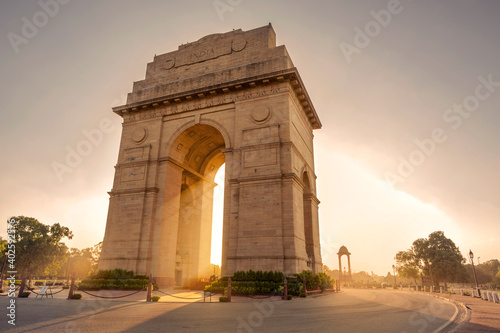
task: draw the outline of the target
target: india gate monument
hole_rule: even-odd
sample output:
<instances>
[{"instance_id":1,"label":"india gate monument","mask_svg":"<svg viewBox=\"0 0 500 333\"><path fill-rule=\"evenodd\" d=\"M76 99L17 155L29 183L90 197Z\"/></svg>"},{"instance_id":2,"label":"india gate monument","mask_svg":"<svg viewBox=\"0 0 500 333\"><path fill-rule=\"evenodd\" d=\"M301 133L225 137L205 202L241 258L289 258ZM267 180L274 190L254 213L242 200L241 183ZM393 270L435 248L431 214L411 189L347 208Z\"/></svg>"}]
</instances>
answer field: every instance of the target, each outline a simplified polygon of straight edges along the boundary
<instances>
[{"instance_id":1,"label":"india gate monument","mask_svg":"<svg viewBox=\"0 0 500 333\"><path fill-rule=\"evenodd\" d=\"M307 270L317 273L322 271L313 143L313 130L321 128L321 123L300 76L284 46L276 46L276 37L272 25L247 31L235 30L225 33L208 35L194 42L179 46L178 50L156 56L147 66L144 80L134 82L132 92L128 94L126 105L114 107L113 111L123 119L122 135L110 198L108 215L99 269L122 268L140 274L152 274L159 286L186 285L193 281L210 276L210 259L214 179L217 170L225 163L222 259L222 275L229 275L239 270L273 270L291 274Z\"/></svg>"}]
</instances>

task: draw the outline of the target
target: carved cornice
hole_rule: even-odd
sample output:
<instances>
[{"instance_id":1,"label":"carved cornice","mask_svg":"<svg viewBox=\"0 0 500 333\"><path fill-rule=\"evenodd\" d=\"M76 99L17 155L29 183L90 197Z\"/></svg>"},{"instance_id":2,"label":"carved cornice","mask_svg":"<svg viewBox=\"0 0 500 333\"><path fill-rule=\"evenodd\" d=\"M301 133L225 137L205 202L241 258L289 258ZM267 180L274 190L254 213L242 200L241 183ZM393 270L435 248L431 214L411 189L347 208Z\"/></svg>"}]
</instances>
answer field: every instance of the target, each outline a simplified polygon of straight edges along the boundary
<instances>
[{"instance_id":1,"label":"carved cornice","mask_svg":"<svg viewBox=\"0 0 500 333\"><path fill-rule=\"evenodd\" d=\"M230 81L198 89L191 90L179 93L146 100L121 106L114 107L112 111L123 117L128 113L137 113L157 108L164 106L177 105L183 102L190 101L201 100L206 97L226 94L252 88L259 86L265 86L274 83L288 81L301 105L313 129L319 129L322 125L302 80L296 68L289 69L265 74L238 80Z\"/></svg>"},{"instance_id":2,"label":"carved cornice","mask_svg":"<svg viewBox=\"0 0 500 333\"><path fill-rule=\"evenodd\" d=\"M132 189L118 190L113 190L107 193L111 196L111 197L119 195L125 195L142 193L146 194L147 193L157 193L159 192L159 188L155 187L143 187L139 188Z\"/></svg>"}]
</instances>

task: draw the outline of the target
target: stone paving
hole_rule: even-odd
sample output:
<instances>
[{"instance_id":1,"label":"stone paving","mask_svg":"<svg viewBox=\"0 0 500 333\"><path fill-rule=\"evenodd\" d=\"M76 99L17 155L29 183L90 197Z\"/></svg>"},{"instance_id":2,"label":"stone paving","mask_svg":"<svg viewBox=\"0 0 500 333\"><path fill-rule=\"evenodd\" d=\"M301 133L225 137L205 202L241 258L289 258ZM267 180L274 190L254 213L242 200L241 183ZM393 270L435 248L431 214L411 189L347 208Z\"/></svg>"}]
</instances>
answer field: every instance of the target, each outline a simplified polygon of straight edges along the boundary
<instances>
[{"instance_id":1,"label":"stone paving","mask_svg":"<svg viewBox=\"0 0 500 333\"><path fill-rule=\"evenodd\" d=\"M469 296L463 296L452 294L454 295L445 295L444 298L450 299L462 303L470 309L470 318L468 322L460 326L454 333L477 332L500 332L500 304L487 301L477 298L473 298Z\"/></svg>"}]
</instances>

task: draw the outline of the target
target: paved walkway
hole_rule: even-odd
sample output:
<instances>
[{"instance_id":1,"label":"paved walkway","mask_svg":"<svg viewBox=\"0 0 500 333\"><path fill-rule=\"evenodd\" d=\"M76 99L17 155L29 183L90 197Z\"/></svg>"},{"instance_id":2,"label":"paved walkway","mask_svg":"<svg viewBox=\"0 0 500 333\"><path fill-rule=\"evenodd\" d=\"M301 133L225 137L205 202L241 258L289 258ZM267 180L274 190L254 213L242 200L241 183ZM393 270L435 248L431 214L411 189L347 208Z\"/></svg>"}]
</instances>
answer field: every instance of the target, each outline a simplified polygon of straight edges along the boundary
<instances>
[{"instance_id":1,"label":"paved walkway","mask_svg":"<svg viewBox=\"0 0 500 333\"><path fill-rule=\"evenodd\" d=\"M443 297L465 304L470 310L470 317L469 321L460 327L454 333L476 332L481 333L500 332L500 304L490 302L477 298L473 298L469 296L451 295L446 295Z\"/></svg>"},{"instance_id":2,"label":"paved walkway","mask_svg":"<svg viewBox=\"0 0 500 333\"><path fill-rule=\"evenodd\" d=\"M0 332L11 333L32 332L41 333L68 332L123 332L130 333L161 332L217 333L228 332L278 332L391 333L411 333L432 332L446 324L456 311L456 307L441 299L435 299L423 294L409 294L390 291L374 290L345 290L340 293L317 297L310 297L288 301L256 301L244 302L226 303L218 303L206 304L197 302L185 303L147 303L143 301L102 301L84 300L70 301L63 299L16 299L16 326L8 324L6 314L9 298L0 297L0 308L4 309L4 320L0 320Z\"/></svg>"},{"instance_id":3,"label":"paved walkway","mask_svg":"<svg viewBox=\"0 0 500 333\"><path fill-rule=\"evenodd\" d=\"M468 320L459 326L453 333L476 332L483 333L500 332L500 304L490 302L468 296L465 296L434 293L424 293L426 294L444 298L461 303L468 307L470 311ZM198 291L166 289L165 292L172 296L168 296L153 290L153 294L161 296L160 303L196 303L203 302L203 293ZM112 298L100 299L107 301L145 302L146 291L142 291L131 296L120 298ZM135 291L103 291L93 291L90 293L101 296L108 297L125 296ZM239 303L254 302L256 299L245 297L233 297L232 302ZM67 297L68 291L65 290L53 296L54 298L63 299ZM76 290L77 293L82 293L85 300L95 300L99 299ZM263 299L260 301L277 301L281 298L276 296L271 298ZM220 295L213 295L211 301L218 303ZM406 291L407 293L424 294L423 292ZM206 302L210 302L210 298L206 297Z\"/></svg>"}]
</instances>

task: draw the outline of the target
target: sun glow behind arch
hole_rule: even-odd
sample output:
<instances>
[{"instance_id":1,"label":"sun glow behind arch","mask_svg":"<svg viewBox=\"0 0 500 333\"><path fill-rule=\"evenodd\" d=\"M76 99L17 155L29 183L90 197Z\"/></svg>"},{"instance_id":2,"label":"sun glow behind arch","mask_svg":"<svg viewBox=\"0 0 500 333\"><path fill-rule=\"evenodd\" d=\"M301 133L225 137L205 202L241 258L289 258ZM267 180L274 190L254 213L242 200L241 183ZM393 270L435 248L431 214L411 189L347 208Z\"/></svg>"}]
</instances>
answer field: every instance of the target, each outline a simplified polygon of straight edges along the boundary
<instances>
[{"instance_id":1,"label":"sun glow behind arch","mask_svg":"<svg viewBox=\"0 0 500 333\"><path fill-rule=\"evenodd\" d=\"M210 263L221 266L222 246L223 217L224 195L225 169L225 164L223 164L217 172L214 181L219 185L215 187L214 192L212 220L211 254Z\"/></svg>"},{"instance_id":2,"label":"sun glow behind arch","mask_svg":"<svg viewBox=\"0 0 500 333\"><path fill-rule=\"evenodd\" d=\"M352 254L351 263L353 268L384 275L394 262L393 258L398 251L408 249L416 238L427 237L432 231L443 230L446 236L454 240L458 246L462 245L464 238L455 221L435 205L422 201L408 193L394 189L358 162L343 154L334 152L328 147L316 145L316 154L322 158L317 164L318 184L318 196L322 203L320 207L320 231L323 263L332 268L338 268L338 259L336 253L341 245L346 245Z\"/></svg>"}]
</instances>

